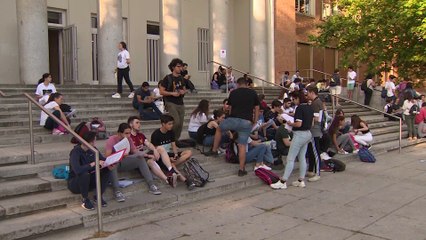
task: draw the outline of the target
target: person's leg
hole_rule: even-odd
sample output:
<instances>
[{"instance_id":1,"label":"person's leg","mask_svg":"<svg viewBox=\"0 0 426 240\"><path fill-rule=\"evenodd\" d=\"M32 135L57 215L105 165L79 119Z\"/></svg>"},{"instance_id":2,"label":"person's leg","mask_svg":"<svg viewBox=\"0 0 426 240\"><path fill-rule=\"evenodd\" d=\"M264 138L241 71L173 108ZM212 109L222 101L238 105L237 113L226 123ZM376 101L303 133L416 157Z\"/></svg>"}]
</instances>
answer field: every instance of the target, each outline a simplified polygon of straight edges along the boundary
<instances>
[{"instance_id":1,"label":"person's leg","mask_svg":"<svg viewBox=\"0 0 426 240\"><path fill-rule=\"evenodd\" d=\"M185 109L184 105L178 105L177 108L179 120L179 122L178 126L175 121L174 125L177 125L177 128L176 130L177 134L175 135L176 139L177 142L180 138L183 127L185 113Z\"/></svg>"},{"instance_id":2,"label":"person's leg","mask_svg":"<svg viewBox=\"0 0 426 240\"><path fill-rule=\"evenodd\" d=\"M85 199L89 198L88 197L89 188L90 184L90 174L88 173L83 173L79 175L78 175L68 183L68 187L71 192L77 194L77 193L81 193L82 197Z\"/></svg>"},{"instance_id":3,"label":"person's leg","mask_svg":"<svg viewBox=\"0 0 426 240\"><path fill-rule=\"evenodd\" d=\"M177 141L178 139L178 133L179 127L177 127L181 124L180 121L179 113L177 107L178 109L178 105L174 104L175 103L166 102L165 104L169 115L173 117L174 121L173 128L173 132L175 133L175 137ZM180 137L180 134L179 135Z\"/></svg>"},{"instance_id":4,"label":"person's leg","mask_svg":"<svg viewBox=\"0 0 426 240\"><path fill-rule=\"evenodd\" d=\"M413 136L412 132L413 133L412 127L413 127L411 123L411 116L409 115L405 115L407 128L408 132L408 137L410 138L414 137Z\"/></svg>"},{"instance_id":5,"label":"person's leg","mask_svg":"<svg viewBox=\"0 0 426 240\"><path fill-rule=\"evenodd\" d=\"M151 159L150 158L147 162L148 165L151 170L152 173L159 178L164 181L167 181L167 177L163 172L159 166L156 162L155 160Z\"/></svg>"},{"instance_id":6,"label":"person's leg","mask_svg":"<svg viewBox=\"0 0 426 240\"><path fill-rule=\"evenodd\" d=\"M120 166L116 166L111 170L110 179L112 183L112 187L114 192L120 191L119 190L118 177L118 167Z\"/></svg>"},{"instance_id":7,"label":"person's leg","mask_svg":"<svg viewBox=\"0 0 426 240\"><path fill-rule=\"evenodd\" d=\"M124 74L124 70L122 69L117 68L117 93L121 94L122 92L122 83L124 75L122 74Z\"/></svg>"},{"instance_id":8,"label":"person's leg","mask_svg":"<svg viewBox=\"0 0 426 240\"><path fill-rule=\"evenodd\" d=\"M239 162L239 166L240 170L244 171L245 169L246 153L246 144L238 144L238 152Z\"/></svg>"},{"instance_id":9,"label":"person's leg","mask_svg":"<svg viewBox=\"0 0 426 240\"><path fill-rule=\"evenodd\" d=\"M306 141L301 147L298 154L299 164L299 180L304 180L306 173L307 164L306 163L306 152L308 145L310 138L311 140L310 134L311 136L310 132L305 132L303 135L305 141ZM319 169L318 167L318 173L317 173L319 176ZM314 147L315 149L315 146Z\"/></svg>"},{"instance_id":10,"label":"person's leg","mask_svg":"<svg viewBox=\"0 0 426 240\"><path fill-rule=\"evenodd\" d=\"M49 116L47 119L44 127L49 130L52 130L58 127L60 125L51 118ZM56 110L52 112L53 115L60 119L61 117L60 111L58 110Z\"/></svg>"},{"instance_id":11,"label":"person's leg","mask_svg":"<svg viewBox=\"0 0 426 240\"><path fill-rule=\"evenodd\" d=\"M203 141L203 146L212 146L214 144L215 136L211 135L209 135L205 137Z\"/></svg>"},{"instance_id":12,"label":"person's leg","mask_svg":"<svg viewBox=\"0 0 426 240\"><path fill-rule=\"evenodd\" d=\"M235 126L236 125L234 129L238 132L238 137L237 141L238 145L238 154L240 165L240 170L245 171L246 151L247 143L250 136L251 131L252 127L252 123L249 121L244 119L240 119L236 118L234 122Z\"/></svg>"},{"instance_id":13,"label":"person's leg","mask_svg":"<svg viewBox=\"0 0 426 240\"><path fill-rule=\"evenodd\" d=\"M150 106L150 108L151 106L153 110L158 116L159 118L162 114L162 113L155 103L154 102L149 104Z\"/></svg>"},{"instance_id":14,"label":"person's leg","mask_svg":"<svg viewBox=\"0 0 426 240\"><path fill-rule=\"evenodd\" d=\"M354 138L356 142L364 146L365 146L369 145L370 141L371 143L373 139L372 136L372 135L369 131L369 133L360 135L355 135Z\"/></svg>"},{"instance_id":15,"label":"person's leg","mask_svg":"<svg viewBox=\"0 0 426 240\"><path fill-rule=\"evenodd\" d=\"M292 132L294 133L293 139L291 144L289 150L286 160L286 164L284 172L282 179L285 181L287 181L292 172L294 168L294 163L296 158L299 154L300 149L302 148L304 144L303 140L300 135L300 131L296 131ZM303 160L299 159L299 162Z\"/></svg>"},{"instance_id":16,"label":"person's leg","mask_svg":"<svg viewBox=\"0 0 426 240\"><path fill-rule=\"evenodd\" d=\"M246 163L256 162L256 165L258 165L263 162L264 157L266 148L265 145L261 144L261 145L254 146L249 148L249 149L246 153Z\"/></svg>"},{"instance_id":17,"label":"person's leg","mask_svg":"<svg viewBox=\"0 0 426 240\"><path fill-rule=\"evenodd\" d=\"M309 164L313 164L312 172L316 173L316 175L320 176L320 162L321 164L320 155L320 137L315 137L311 139L310 143L312 146L312 161L309 157ZM311 169L310 165L309 168L310 169Z\"/></svg>"},{"instance_id":18,"label":"person's leg","mask_svg":"<svg viewBox=\"0 0 426 240\"><path fill-rule=\"evenodd\" d=\"M154 184L153 182L153 178L145 159L143 158L141 154L137 153L138 154L131 155L123 159L119 167L120 171L129 171L138 168L142 176L143 176L149 187Z\"/></svg>"},{"instance_id":19,"label":"person's leg","mask_svg":"<svg viewBox=\"0 0 426 240\"><path fill-rule=\"evenodd\" d=\"M176 160L177 161L173 163L177 166L178 166L187 161L192 155L192 151L190 150L187 150L183 151L180 155L180 157Z\"/></svg>"},{"instance_id":20,"label":"person's leg","mask_svg":"<svg viewBox=\"0 0 426 240\"><path fill-rule=\"evenodd\" d=\"M130 79L130 75L129 74L130 68L128 67L122 70L124 70L123 72L123 76L126 82L130 89L130 92L134 92L134 87Z\"/></svg>"},{"instance_id":21,"label":"person's leg","mask_svg":"<svg viewBox=\"0 0 426 240\"><path fill-rule=\"evenodd\" d=\"M265 155L264 158L264 162L273 163L274 161L271 148L270 145L265 145L266 147Z\"/></svg>"},{"instance_id":22,"label":"person's leg","mask_svg":"<svg viewBox=\"0 0 426 240\"><path fill-rule=\"evenodd\" d=\"M155 112L151 111L151 109L142 109L144 110L140 111L141 120L159 120L160 116Z\"/></svg>"},{"instance_id":23,"label":"person's leg","mask_svg":"<svg viewBox=\"0 0 426 240\"><path fill-rule=\"evenodd\" d=\"M100 169L101 191L101 195L103 194L108 186L108 182L110 178L110 170L107 168L102 168L104 169ZM96 173L91 173L90 176L89 191L96 189ZM96 193L95 191L95 195L96 197Z\"/></svg>"}]
</instances>

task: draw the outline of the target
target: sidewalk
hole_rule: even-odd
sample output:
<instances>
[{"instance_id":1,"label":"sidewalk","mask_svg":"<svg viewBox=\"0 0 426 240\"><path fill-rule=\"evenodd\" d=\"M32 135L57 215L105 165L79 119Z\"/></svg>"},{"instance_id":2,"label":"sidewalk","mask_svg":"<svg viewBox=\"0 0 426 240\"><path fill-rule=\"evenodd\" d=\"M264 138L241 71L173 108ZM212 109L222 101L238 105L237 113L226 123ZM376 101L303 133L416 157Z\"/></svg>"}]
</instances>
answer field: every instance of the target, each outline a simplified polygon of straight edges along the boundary
<instances>
[{"instance_id":1,"label":"sidewalk","mask_svg":"<svg viewBox=\"0 0 426 240\"><path fill-rule=\"evenodd\" d=\"M317 240L326 239L370 240L387 239L426 239L426 216L424 208L426 204L426 163L420 160L426 160L426 143L405 149L401 155L395 151L379 156L375 165L350 160L344 173L323 173L320 182L308 183L305 189L290 187L286 190L273 190L264 185L245 191L182 206L171 208L151 214L106 224L103 229L113 232L106 239L210 239L313 239ZM38 238L39 239L87 239L95 232L95 228L81 228ZM295 178L294 173L290 182Z\"/></svg>"}]
</instances>

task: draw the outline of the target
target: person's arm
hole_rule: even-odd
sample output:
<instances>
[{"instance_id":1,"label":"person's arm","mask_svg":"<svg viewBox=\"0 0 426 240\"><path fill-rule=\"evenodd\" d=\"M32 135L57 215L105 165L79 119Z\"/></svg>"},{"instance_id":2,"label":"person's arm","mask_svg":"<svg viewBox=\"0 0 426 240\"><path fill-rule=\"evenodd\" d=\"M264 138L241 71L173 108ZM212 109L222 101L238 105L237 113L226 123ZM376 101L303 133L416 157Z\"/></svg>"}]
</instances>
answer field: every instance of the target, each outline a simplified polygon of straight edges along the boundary
<instances>
[{"instance_id":1,"label":"person's arm","mask_svg":"<svg viewBox=\"0 0 426 240\"><path fill-rule=\"evenodd\" d=\"M337 142L337 134L333 133L331 137L333 145L334 145L338 153L339 152L341 151L340 147Z\"/></svg>"},{"instance_id":2,"label":"person's arm","mask_svg":"<svg viewBox=\"0 0 426 240\"><path fill-rule=\"evenodd\" d=\"M367 125L365 123L361 122L360 124L360 128L358 129L354 129L355 134L357 134L359 132L363 131L367 131L369 129Z\"/></svg>"},{"instance_id":3,"label":"person's arm","mask_svg":"<svg viewBox=\"0 0 426 240\"><path fill-rule=\"evenodd\" d=\"M177 92L171 92L167 91L165 87L161 85L159 88L160 90L160 94L163 96L171 96L178 97L180 94ZM167 81L167 78L164 80Z\"/></svg>"},{"instance_id":4,"label":"person's arm","mask_svg":"<svg viewBox=\"0 0 426 240\"><path fill-rule=\"evenodd\" d=\"M173 140L172 144L171 142L172 150L176 157L178 154L178 149L175 142Z\"/></svg>"},{"instance_id":5,"label":"person's arm","mask_svg":"<svg viewBox=\"0 0 426 240\"><path fill-rule=\"evenodd\" d=\"M81 165L80 162L80 153L74 149L71 151L70 158L70 164L72 169L76 175L81 175L79 174L85 173L89 171L95 166L95 162L93 162L89 164Z\"/></svg>"},{"instance_id":6,"label":"person's arm","mask_svg":"<svg viewBox=\"0 0 426 240\"><path fill-rule=\"evenodd\" d=\"M256 105L254 108L254 116L253 123L256 124L259 118L259 105Z\"/></svg>"},{"instance_id":7,"label":"person's arm","mask_svg":"<svg viewBox=\"0 0 426 240\"><path fill-rule=\"evenodd\" d=\"M127 51L125 55L126 55L126 63L129 64L131 63L130 59L130 55L128 51Z\"/></svg>"},{"instance_id":8,"label":"person's arm","mask_svg":"<svg viewBox=\"0 0 426 240\"><path fill-rule=\"evenodd\" d=\"M302 126L302 120L297 120L294 122L287 122L287 123L289 126L298 128Z\"/></svg>"},{"instance_id":9,"label":"person's arm","mask_svg":"<svg viewBox=\"0 0 426 240\"><path fill-rule=\"evenodd\" d=\"M68 126L70 126L70 125L66 117L60 108L59 106L60 105L56 106L55 105L54 110L58 110L60 113L60 118L62 121L63 122Z\"/></svg>"},{"instance_id":10,"label":"person's arm","mask_svg":"<svg viewBox=\"0 0 426 240\"><path fill-rule=\"evenodd\" d=\"M157 161L160 157L160 155L158 151L154 145L150 142L147 140L145 140L144 145L149 149L153 151L153 154L156 160L157 158Z\"/></svg>"},{"instance_id":11,"label":"person's arm","mask_svg":"<svg viewBox=\"0 0 426 240\"><path fill-rule=\"evenodd\" d=\"M284 145L287 147L290 147L291 143L291 142L290 138L283 138L282 140Z\"/></svg>"}]
</instances>

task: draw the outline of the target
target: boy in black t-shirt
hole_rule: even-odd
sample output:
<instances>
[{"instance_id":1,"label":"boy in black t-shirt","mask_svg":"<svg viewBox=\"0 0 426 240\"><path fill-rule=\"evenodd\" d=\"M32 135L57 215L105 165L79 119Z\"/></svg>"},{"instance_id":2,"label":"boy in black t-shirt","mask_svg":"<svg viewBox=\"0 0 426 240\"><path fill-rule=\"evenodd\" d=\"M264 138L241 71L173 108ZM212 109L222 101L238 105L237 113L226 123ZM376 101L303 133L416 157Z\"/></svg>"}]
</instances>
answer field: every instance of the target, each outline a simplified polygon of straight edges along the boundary
<instances>
[{"instance_id":1,"label":"boy in black t-shirt","mask_svg":"<svg viewBox=\"0 0 426 240\"><path fill-rule=\"evenodd\" d=\"M187 184L188 189L190 190L194 189L195 185L191 180L187 179L181 174L176 170L176 166L178 166L189 160L192 155L192 150L186 150L179 152L175 142L175 136L173 130L172 132L174 121L173 117L169 115L162 115L160 118L161 123L161 127L153 132L151 136L151 142L155 147L162 146L168 153L172 164L175 170L178 174L179 179ZM161 168L162 162L163 161L157 161Z\"/></svg>"},{"instance_id":2,"label":"boy in black t-shirt","mask_svg":"<svg viewBox=\"0 0 426 240\"><path fill-rule=\"evenodd\" d=\"M158 120L162 113L158 108L155 103L155 99L152 95L151 91L149 89L149 83L147 82L143 82L142 86L136 90L135 95L133 99L133 107L139 111L140 116L142 120Z\"/></svg>"}]
</instances>

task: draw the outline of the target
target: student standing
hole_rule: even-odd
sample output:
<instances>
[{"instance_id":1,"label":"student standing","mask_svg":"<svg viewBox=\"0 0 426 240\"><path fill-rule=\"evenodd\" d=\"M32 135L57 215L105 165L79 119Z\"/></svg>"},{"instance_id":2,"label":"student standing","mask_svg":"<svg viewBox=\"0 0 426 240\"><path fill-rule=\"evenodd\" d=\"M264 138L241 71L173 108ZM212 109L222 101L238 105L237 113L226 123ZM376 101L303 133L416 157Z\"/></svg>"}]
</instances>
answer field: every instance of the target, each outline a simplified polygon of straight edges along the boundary
<instances>
[{"instance_id":1,"label":"student standing","mask_svg":"<svg viewBox=\"0 0 426 240\"><path fill-rule=\"evenodd\" d=\"M352 66L350 66L348 67L347 80L347 97L352 100L353 96L354 88L355 90L355 85L357 74L354 70Z\"/></svg>"},{"instance_id":2,"label":"student standing","mask_svg":"<svg viewBox=\"0 0 426 240\"><path fill-rule=\"evenodd\" d=\"M113 96L112 94L112 98L121 98L122 88L122 83L123 77L130 89L130 93L128 97L132 99L134 96L134 88L129 75L130 67L129 69L130 59L130 55L127 49L127 46L125 42L121 42L118 44L118 48L120 51L117 57L117 91Z\"/></svg>"}]
</instances>

